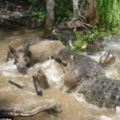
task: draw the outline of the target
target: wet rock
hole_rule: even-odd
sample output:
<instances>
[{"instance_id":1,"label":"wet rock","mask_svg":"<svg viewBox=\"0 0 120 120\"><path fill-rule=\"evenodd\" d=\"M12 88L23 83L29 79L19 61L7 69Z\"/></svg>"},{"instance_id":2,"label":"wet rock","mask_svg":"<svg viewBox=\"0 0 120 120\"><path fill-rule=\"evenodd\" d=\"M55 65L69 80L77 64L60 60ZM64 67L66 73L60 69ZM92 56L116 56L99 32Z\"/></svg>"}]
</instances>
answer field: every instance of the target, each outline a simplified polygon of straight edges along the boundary
<instances>
[{"instance_id":1,"label":"wet rock","mask_svg":"<svg viewBox=\"0 0 120 120\"><path fill-rule=\"evenodd\" d=\"M111 36L113 35L104 37L103 46L104 44L104 50L108 50L112 51L112 52L117 54L119 57L120 45L120 36L115 35Z\"/></svg>"},{"instance_id":2,"label":"wet rock","mask_svg":"<svg viewBox=\"0 0 120 120\"><path fill-rule=\"evenodd\" d=\"M40 87L44 89L50 88L49 87L49 85L46 77L42 70L38 70L37 74L33 76L33 80L36 79L37 80Z\"/></svg>"},{"instance_id":3,"label":"wet rock","mask_svg":"<svg viewBox=\"0 0 120 120\"><path fill-rule=\"evenodd\" d=\"M62 89L64 85L64 71L60 64L59 64L54 60L50 59L52 60L45 61L41 66L41 69L42 71L45 75L47 79L47 81L50 87L53 88L58 89Z\"/></svg>"}]
</instances>

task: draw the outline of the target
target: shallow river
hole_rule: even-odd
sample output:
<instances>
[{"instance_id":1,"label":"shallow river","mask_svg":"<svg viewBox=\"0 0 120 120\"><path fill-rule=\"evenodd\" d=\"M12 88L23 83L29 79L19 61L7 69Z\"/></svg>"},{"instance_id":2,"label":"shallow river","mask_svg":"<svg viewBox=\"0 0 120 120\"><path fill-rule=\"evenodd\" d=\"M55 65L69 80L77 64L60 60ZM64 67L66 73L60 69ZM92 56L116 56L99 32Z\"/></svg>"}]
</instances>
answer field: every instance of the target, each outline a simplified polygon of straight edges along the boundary
<instances>
[{"instance_id":1,"label":"shallow river","mask_svg":"<svg viewBox=\"0 0 120 120\"><path fill-rule=\"evenodd\" d=\"M120 108L115 109L99 108L97 106L90 104L86 102L82 95L78 97L76 94L72 93L73 94L68 94L63 91L59 90L51 89L43 91L43 97L40 97L36 96L33 85L32 84L32 79L31 75L21 75L21 74L17 72L16 67L13 63L12 61L5 63L6 59L8 47L8 45L11 45L16 47L22 44L24 44L28 42L35 42L41 40L40 38L41 34L39 31L22 31L18 32L14 32L8 33L1 32L0 35L0 106L7 106L12 105L9 103L21 103L21 106L17 106L20 107L25 104L37 104L38 100L40 99L47 98L56 100L58 104L60 104L62 110L58 115L54 116L48 113L43 112L36 115L32 117L20 118L14 118L17 120L120 120ZM21 84L25 86L25 90L20 90L14 86L9 83L9 80L15 80L19 82ZM115 78L120 78L116 75L115 77L113 75L110 74L107 76ZM36 98L37 102L33 100ZM28 97L30 99L25 99ZM111 67L113 68L115 65Z\"/></svg>"}]
</instances>

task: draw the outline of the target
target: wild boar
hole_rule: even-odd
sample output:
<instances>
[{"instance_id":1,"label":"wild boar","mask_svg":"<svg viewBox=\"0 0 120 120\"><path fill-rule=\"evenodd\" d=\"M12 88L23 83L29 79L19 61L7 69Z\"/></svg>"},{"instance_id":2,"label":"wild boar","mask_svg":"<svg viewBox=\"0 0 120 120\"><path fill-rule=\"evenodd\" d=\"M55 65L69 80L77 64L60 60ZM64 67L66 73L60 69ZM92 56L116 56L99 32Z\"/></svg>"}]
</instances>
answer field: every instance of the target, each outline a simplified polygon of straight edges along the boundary
<instances>
[{"instance_id":1,"label":"wild boar","mask_svg":"<svg viewBox=\"0 0 120 120\"><path fill-rule=\"evenodd\" d=\"M65 48L65 46L59 41L45 40L38 43L39 44L29 45L29 44L25 46L26 47L21 46L16 49L12 48L14 47L9 47L8 55L7 59L8 61L11 56L14 57L15 61L14 63L16 64L18 71L24 74L26 73L28 68L32 66L36 63L41 63L50 58L51 57L55 56L61 49Z\"/></svg>"}]
</instances>

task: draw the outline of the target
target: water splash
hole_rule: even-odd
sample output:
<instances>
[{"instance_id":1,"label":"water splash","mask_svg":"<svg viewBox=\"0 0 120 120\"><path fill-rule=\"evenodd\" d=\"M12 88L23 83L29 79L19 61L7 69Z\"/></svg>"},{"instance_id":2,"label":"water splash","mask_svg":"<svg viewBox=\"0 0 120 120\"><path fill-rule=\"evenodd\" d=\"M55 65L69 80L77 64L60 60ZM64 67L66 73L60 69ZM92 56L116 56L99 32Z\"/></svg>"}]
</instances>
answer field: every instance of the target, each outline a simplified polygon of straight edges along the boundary
<instances>
[{"instance_id":1,"label":"water splash","mask_svg":"<svg viewBox=\"0 0 120 120\"><path fill-rule=\"evenodd\" d=\"M41 69L46 76L48 81L48 82L52 88L60 89L63 87L64 81L63 83L64 79L64 74L62 69L58 63L57 63L53 60L48 60L44 62L41 65L40 63L35 65L29 69L28 68L28 73L27 75L23 75L18 72L17 69L16 65L14 64L14 60L10 60L10 61L3 63L0 64L0 73L4 76L8 78L8 77L12 78L23 77L31 77L35 74L36 74L39 69Z\"/></svg>"},{"instance_id":2,"label":"water splash","mask_svg":"<svg viewBox=\"0 0 120 120\"><path fill-rule=\"evenodd\" d=\"M116 106L116 113L119 114L120 114L120 106Z\"/></svg>"},{"instance_id":3,"label":"water splash","mask_svg":"<svg viewBox=\"0 0 120 120\"><path fill-rule=\"evenodd\" d=\"M0 66L0 74L1 72L3 76L14 76L17 72L16 65L14 64L14 60L13 59L7 62L1 63Z\"/></svg>"},{"instance_id":4,"label":"water splash","mask_svg":"<svg viewBox=\"0 0 120 120\"><path fill-rule=\"evenodd\" d=\"M104 43L103 41L104 49L105 50L110 50L114 52L115 53L116 53L120 52L120 36L108 36L104 37Z\"/></svg>"},{"instance_id":5,"label":"water splash","mask_svg":"<svg viewBox=\"0 0 120 120\"><path fill-rule=\"evenodd\" d=\"M33 67L29 69L28 73L31 77L34 73L35 75L40 68L46 76L48 82L50 86L50 87L58 89L61 89L63 87L64 83L64 73L61 67L58 63L54 62L56 61L51 59L49 60L48 60L44 62L41 64L37 64L33 66Z\"/></svg>"},{"instance_id":6,"label":"water splash","mask_svg":"<svg viewBox=\"0 0 120 120\"><path fill-rule=\"evenodd\" d=\"M45 62L41 65L41 68L45 74L47 78L48 82L49 83L51 87L58 89L61 89L63 87L64 83L64 73L60 65L53 60L49 60Z\"/></svg>"},{"instance_id":7,"label":"water splash","mask_svg":"<svg viewBox=\"0 0 120 120\"><path fill-rule=\"evenodd\" d=\"M101 116L97 119L100 120L112 120L112 118L110 118L104 115Z\"/></svg>"},{"instance_id":8,"label":"water splash","mask_svg":"<svg viewBox=\"0 0 120 120\"><path fill-rule=\"evenodd\" d=\"M87 103L83 95L83 94L72 93L72 95L77 101L81 103L82 102L83 103Z\"/></svg>"}]
</instances>

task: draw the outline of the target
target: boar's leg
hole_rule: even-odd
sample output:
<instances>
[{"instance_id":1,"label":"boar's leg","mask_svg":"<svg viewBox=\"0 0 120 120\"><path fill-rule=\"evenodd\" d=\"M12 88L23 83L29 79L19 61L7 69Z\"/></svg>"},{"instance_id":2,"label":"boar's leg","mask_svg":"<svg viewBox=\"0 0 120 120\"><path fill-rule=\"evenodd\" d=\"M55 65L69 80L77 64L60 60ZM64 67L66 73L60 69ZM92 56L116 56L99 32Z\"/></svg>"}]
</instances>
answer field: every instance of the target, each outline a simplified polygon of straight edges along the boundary
<instances>
[{"instance_id":1,"label":"boar's leg","mask_svg":"<svg viewBox=\"0 0 120 120\"><path fill-rule=\"evenodd\" d=\"M9 46L9 49L7 55L6 61L10 61L8 60L14 58L16 51L12 46Z\"/></svg>"}]
</instances>

